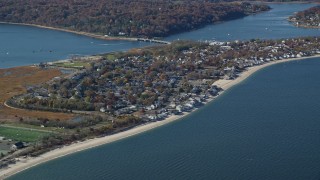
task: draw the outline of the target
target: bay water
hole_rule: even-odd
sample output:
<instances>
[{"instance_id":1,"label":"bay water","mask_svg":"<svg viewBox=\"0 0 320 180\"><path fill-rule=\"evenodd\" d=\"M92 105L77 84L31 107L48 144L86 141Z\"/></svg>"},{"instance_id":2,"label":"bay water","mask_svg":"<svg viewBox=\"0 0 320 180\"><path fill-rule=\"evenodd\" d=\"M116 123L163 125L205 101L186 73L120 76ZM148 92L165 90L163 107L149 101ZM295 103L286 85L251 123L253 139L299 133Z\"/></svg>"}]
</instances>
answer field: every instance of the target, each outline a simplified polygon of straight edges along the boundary
<instances>
[{"instance_id":1,"label":"bay water","mask_svg":"<svg viewBox=\"0 0 320 180\"><path fill-rule=\"evenodd\" d=\"M312 29L302 28L294 26L289 22L287 21L288 17L299 11L315 6L315 4L268 4L272 9L269 11L262 13L260 13L242 18L213 25L209 25L195 31L192 31L170 36L164 39L171 41L180 39L181 40L189 39L187 40L197 40L204 41L209 40L226 41L239 40L262 39L273 39L288 38L304 36L316 36L320 35L320 29Z\"/></svg>"},{"instance_id":2,"label":"bay water","mask_svg":"<svg viewBox=\"0 0 320 180\"><path fill-rule=\"evenodd\" d=\"M4 24L0 24L0 68L4 68L36 64L43 62L53 61L67 59L76 56L82 56L91 55L109 52L124 51L129 49L143 47L143 46L152 45L151 43L141 42L119 41L106 41L84 36L65 32L27 26Z\"/></svg>"}]
</instances>

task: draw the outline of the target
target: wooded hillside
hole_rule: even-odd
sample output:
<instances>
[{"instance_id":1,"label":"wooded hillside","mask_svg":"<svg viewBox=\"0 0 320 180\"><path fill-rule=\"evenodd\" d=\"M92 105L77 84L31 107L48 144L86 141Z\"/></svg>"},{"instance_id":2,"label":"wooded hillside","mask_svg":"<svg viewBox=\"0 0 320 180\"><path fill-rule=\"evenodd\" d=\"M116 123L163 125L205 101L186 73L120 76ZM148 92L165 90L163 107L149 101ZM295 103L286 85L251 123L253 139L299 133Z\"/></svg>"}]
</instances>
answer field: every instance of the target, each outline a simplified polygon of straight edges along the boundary
<instances>
[{"instance_id":1,"label":"wooded hillside","mask_svg":"<svg viewBox=\"0 0 320 180\"><path fill-rule=\"evenodd\" d=\"M320 6L316 6L303 11L299 12L293 16L290 17L289 20L296 23L297 26L310 27L316 27L320 28Z\"/></svg>"},{"instance_id":2,"label":"wooded hillside","mask_svg":"<svg viewBox=\"0 0 320 180\"><path fill-rule=\"evenodd\" d=\"M164 0L157 1L149 0L98 0L94 1L80 0L20 0L0 0L0 21L20 23L27 23L68 29L71 30L81 31L113 36L150 37L161 37L198 28L216 22L239 18L258 12L269 10L269 6L244 3L219 3L200 1L186 1Z\"/></svg>"}]
</instances>

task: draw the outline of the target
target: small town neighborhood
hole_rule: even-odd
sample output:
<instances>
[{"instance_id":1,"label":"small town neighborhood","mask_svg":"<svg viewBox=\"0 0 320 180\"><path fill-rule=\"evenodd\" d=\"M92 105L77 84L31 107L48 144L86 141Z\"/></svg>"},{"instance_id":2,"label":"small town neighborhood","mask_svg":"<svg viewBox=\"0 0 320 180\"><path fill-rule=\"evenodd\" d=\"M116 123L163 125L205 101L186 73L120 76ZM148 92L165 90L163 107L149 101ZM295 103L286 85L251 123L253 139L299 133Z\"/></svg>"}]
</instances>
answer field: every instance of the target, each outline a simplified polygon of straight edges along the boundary
<instances>
[{"instance_id":1,"label":"small town neighborhood","mask_svg":"<svg viewBox=\"0 0 320 180\"><path fill-rule=\"evenodd\" d=\"M295 24L293 25L309 28L320 28L320 6L318 5L319 6L312 7L303 11L299 12L294 15L289 17L289 21L293 22Z\"/></svg>"},{"instance_id":2,"label":"small town neighborhood","mask_svg":"<svg viewBox=\"0 0 320 180\"><path fill-rule=\"evenodd\" d=\"M173 114L182 114L202 105L208 98L217 96L223 89L212 84L219 79L235 79L246 68L259 65L273 61L280 61L284 59L305 57L320 54L319 39L312 37L294 39L272 40L260 40L225 42L176 42L170 45L153 47L142 49L137 49L124 53L114 55L110 59L110 54L102 56L98 61L90 62L88 66L74 72L65 77L57 77L43 85L29 88L28 93L11 99L10 103L14 106L23 108L53 111L76 112L80 111L102 113L115 117L125 115L133 115L146 121L154 121L164 119ZM44 68L52 68L53 65L44 65Z\"/></svg>"}]
</instances>

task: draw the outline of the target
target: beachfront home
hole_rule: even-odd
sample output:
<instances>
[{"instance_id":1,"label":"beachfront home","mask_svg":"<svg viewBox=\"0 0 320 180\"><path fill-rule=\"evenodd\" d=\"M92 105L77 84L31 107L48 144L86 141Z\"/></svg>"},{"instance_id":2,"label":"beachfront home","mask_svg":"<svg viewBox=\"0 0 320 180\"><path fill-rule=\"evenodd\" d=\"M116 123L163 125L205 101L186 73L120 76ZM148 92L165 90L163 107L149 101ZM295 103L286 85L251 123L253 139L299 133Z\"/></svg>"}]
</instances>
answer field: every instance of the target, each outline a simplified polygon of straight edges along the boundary
<instances>
[{"instance_id":1,"label":"beachfront home","mask_svg":"<svg viewBox=\"0 0 320 180\"><path fill-rule=\"evenodd\" d=\"M10 151L15 151L19 149L21 149L25 147L25 144L24 143L20 141L21 142L18 142L12 145L10 149L12 150Z\"/></svg>"},{"instance_id":2,"label":"beachfront home","mask_svg":"<svg viewBox=\"0 0 320 180\"><path fill-rule=\"evenodd\" d=\"M105 113L106 111L107 110L103 107L101 107L100 110L100 112Z\"/></svg>"}]
</instances>

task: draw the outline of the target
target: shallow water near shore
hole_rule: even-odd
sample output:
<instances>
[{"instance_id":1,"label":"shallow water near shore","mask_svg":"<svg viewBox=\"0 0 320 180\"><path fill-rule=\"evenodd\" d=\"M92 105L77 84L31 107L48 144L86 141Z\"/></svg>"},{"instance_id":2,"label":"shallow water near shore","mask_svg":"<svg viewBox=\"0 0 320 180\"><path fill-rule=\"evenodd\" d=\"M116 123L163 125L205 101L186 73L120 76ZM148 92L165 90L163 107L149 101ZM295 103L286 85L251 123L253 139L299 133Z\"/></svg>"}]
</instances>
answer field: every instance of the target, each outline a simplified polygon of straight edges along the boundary
<instances>
[{"instance_id":1,"label":"shallow water near shore","mask_svg":"<svg viewBox=\"0 0 320 180\"><path fill-rule=\"evenodd\" d=\"M70 33L27 26L4 24L0 24L0 68L4 68L36 64L43 62L53 61L70 58L73 56L77 56L92 55L102 53L118 51L124 51L129 49L143 47L143 46L152 45L151 43L126 41L106 41Z\"/></svg>"},{"instance_id":2,"label":"shallow water near shore","mask_svg":"<svg viewBox=\"0 0 320 180\"><path fill-rule=\"evenodd\" d=\"M57 159L23 172L8 179L145 179L210 179L214 177L214 179L319 179L320 155L320 120L320 97L318 93L320 88L319 75L320 57L307 60L291 62L268 67L258 72L245 81L226 92L215 101L180 121L175 122L154 130L117 142Z\"/></svg>"}]
</instances>

